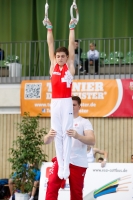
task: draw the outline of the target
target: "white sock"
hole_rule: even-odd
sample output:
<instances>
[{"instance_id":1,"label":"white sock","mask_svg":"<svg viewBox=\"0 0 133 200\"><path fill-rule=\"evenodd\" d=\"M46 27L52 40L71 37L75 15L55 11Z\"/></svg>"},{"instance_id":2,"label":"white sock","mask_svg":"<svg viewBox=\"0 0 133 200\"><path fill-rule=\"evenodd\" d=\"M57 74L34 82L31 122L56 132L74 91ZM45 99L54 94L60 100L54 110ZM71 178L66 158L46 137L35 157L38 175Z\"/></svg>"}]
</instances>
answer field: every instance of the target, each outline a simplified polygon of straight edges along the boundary
<instances>
[{"instance_id":1,"label":"white sock","mask_svg":"<svg viewBox=\"0 0 133 200\"><path fill-rule=\"evenodd\" d=\"M69 177L70 173L69 166L67 168L65 165L63 172L63 177L65 180Z\"/></svg>"},{"instance_id":2,"label":"white sock","mask_svg":"<svg viewBox=\"0 0 133 200\"><path fill-rule=\"evenodd\" d=\"M12 196L8 199L11 200L12 200Z\"/></svg>"},{"instance_id":3,"label":"white sock","mask_svg":"<svg viewBox=\"0 0 133 200\"><path fill-rule=\"evenodd\" d=\"M63 179L63 167L59 167L58 172L58 177L61 179Z\"/></svg>"},{"instance_id":4,"label":"white sock","mask_svg":"<svg viewBox=\"0 0 133 200\"><path fill-rule=\"evenodd\" d=\"M29 200L33 200L34 198L32 195Z\"/></svg>"}]
</instances>

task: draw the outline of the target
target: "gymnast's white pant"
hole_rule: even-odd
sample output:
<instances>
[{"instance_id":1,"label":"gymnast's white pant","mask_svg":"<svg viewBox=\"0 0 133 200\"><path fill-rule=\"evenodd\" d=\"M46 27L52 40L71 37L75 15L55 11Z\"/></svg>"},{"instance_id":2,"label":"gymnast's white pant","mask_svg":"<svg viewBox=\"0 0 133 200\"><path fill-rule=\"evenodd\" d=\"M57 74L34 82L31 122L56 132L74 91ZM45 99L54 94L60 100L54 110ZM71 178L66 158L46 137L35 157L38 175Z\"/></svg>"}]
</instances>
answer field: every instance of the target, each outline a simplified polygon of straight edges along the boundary
<instances>
[{"instance_id":1,"label":"gymnast's white pant","mask_svg":"<svg viewBox=\"0 0 133 200\"><path fill-rule=\"evenodd\" d=\"M59 168L69 168L70 157L71 149L71 137L68 136L66 132L70 129L73 129L73 109L72 98L59 98L55 99L51 99L51 128L56 131L55 144L57 158L59 166Z\"/></svg>"}]
</instances>

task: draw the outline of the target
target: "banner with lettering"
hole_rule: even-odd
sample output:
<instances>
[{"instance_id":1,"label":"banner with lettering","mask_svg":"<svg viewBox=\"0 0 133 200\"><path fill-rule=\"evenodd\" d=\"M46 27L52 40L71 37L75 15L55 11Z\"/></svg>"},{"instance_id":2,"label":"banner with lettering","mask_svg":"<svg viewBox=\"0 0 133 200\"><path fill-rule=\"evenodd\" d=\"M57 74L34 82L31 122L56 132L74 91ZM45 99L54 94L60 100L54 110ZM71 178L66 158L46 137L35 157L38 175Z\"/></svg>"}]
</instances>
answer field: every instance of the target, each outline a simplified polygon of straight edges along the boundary
<instances>
[{"instance_id":1,"label":"banner with lettering","mask_svg":"<svg viewBox=\"0 0 133 200\"><path fill-rule=\"evenodd\" d=\"M103 80L99 79L95 80L91 79L92 80L74 80L73 83L72 95L81 97L82 102L80 111L80 115L84 117L133 117L133 79L123 79L107 80ZM50 113L51 91L51 84L50 80L26 80L21 82L21 113L23 116L24 112L30 112L30 116L36 116L40 113L42 117L50 117Z\"/></svg>"},{"instance_id":2,"label":"banner with lettering","mask_svg":"<svg viewBox=\"0 0 133 200\"><path fill-rule=\"evenodd\" d=\"M133 198L133 164L131 163L107 163L105 167L103 168L101 167L101 163L89 163L89 167L88 167L85 175L83 193L83 200L132 200ZM45 199L46 192L49 174L52 173L52 167L53 163L52 162L48 162L46 163L42 163L41 170L41 175L39 191L39 198L37 199L41 200ZM66 182L64 189L60 189L58 195L58 200L70 200L70 190L69 179L67 179Z\"/></svg>"}]
</instances>

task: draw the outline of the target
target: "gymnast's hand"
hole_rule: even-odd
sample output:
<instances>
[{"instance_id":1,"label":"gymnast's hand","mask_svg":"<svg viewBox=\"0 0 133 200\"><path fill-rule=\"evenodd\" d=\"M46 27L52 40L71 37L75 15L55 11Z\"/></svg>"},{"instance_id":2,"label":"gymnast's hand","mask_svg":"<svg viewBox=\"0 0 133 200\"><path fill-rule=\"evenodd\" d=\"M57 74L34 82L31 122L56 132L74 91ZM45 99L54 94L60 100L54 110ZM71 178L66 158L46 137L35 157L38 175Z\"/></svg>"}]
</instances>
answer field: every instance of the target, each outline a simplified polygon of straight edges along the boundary
<instances>
[{"instance_id":1,"label":"gymnast's hand","mask_svg":"<svg viewBox=\"0 0 133 200\"><path fill-rule=\"evenodd\" d=\"M75 130L71 129L67 131L68 136L72 137L76 139L78 138L78 134Z\"/></svg>"},{"instance_id":2,"label":"gymnast's hand","mask_svg":"<svg viewBox=\"0 0 133 200\"><path fill-rule=\"evenodd\" d=\"M52 23L51 22L48 18L44 18L43 23L44 27L46 24L46 29L49 25L50 26L52 27Z\"/></svg>"},{"instance_id":3,"label":"gymnast's hand","mask_svg":"<svg viewBox=\"0 0 133 200\"><path fill-rule=\"evenodd\" d=\"M75 28L75 24L77 24L77 20L74 18L72 19L71 19L69 24L69 28Z\"/></svg>"},{"instance_id":4,"label":"gymnast's hand","mask_svg":"<svg viewBox=\"0 0 133 200\"><path fill-rule=\"evenodd\" d=\"M51 21L47 18L46 22L47 22L48 25L52 25Z\"/></svg>"}]
</instances>

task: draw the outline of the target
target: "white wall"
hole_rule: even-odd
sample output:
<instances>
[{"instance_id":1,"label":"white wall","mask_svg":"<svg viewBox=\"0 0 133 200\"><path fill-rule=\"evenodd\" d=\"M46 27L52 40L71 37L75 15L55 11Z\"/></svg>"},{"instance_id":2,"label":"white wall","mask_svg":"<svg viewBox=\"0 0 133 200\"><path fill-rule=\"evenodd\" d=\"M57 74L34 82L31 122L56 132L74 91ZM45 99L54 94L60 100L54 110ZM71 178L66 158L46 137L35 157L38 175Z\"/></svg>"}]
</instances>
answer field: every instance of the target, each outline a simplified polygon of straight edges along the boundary
<instances>
[{"instance_id":1,"label":"white wall","mask_svg":"<svg viewBox=\"0 0 133 200\"><path fill-rule=\"evenodd\" d=\"M0 114L20 114L20 84L0 84Z\"/></svg>"}]
</instances>

